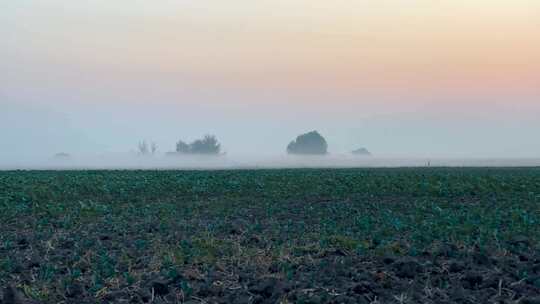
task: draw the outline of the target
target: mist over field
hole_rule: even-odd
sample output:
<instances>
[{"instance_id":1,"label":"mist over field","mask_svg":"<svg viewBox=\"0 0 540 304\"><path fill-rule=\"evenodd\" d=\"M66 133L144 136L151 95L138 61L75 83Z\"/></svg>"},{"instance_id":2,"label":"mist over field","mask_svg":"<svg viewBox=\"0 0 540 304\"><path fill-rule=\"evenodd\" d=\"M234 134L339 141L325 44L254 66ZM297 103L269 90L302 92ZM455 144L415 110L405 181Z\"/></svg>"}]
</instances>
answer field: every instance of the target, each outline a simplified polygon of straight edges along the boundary
<instances>
[{"instance_id":1,"label":"mist over field","mask_svg":"<svg viewBox=\"0 0 540 304\"><path fill-rule=\"evenodd\" d=\"M361 1L357 3L340 2L329 4L322 1L235 1L231 4L166 0L158 5L143 1L91 2L21 0L5 3L0 11L0 164L3 168L60 167L139 167L371 166L423 165L431 159L434 165L506 165L536 164L532 159L540 157L540 101L540 58L538 5L529 1L503 2L488 5L482 0L465 3L450 1L401 3ZM172 160L159 156L174 150L177 140L192 141L206 134L215 134L227 156L212 161ZM319 131L328 142L328 157L318 160L285 157L287 144L298 135L313 130ZM158 153L152 160L133 157L141 140L157 143ZM374 156L368 159L350 157L350 151L367 148ZM57 153L68 153L72 158L59 164L50 159ZM462 16L461 22L456 24L453 16Z\"/></svg>"},{"instance_id":2,"label":"mist over field","mask_svg":"<svg viewBox=\"0 0 540 304\"><path fill-rule=\"evenodd\" d=\"M540 304L540 0L235 0L219 1L197 0L0 0L0 304L117 303L321 304L412 303L485 303Z\"/></svg>"},{"instance_id":3,"label":"mist over field","mask_svg":"<svg viewBox=\"0 0 540 304\"><path fill-rule=\"evenodd\" d=\"M410 167L535 167L540 166L540 158L423 158L419 157L397 158L370 156L358 156L345 154L320 156L268 155L264 156L243 154L216 156L176 156L156 155L147 157L138 155L133 153L115 153L96 155L81 155L71 156L67 159L58 159L51 157L5 160L0 163L0 170L27 169L50 170L110 169L114 170L119 169L138 170L142 169L173 170L214 170L237 169L269 169L292 168L387 168Z\"/></svg>"},{"instance_id":4,"label":"mist over field","mask_svg":"<svg viewBox=\"0 0 540 304\"><path fill-rule=\"evenodd\" d=\"M82 169L87 168L132 169L155 168L196 169L311 167L375 167L430 166L539 166L540 140L534 140L535 130L540 130L537 120L510 121L503 125L494 119L478 123L475 118L450 120L436 115L421 118L418 114L366 115L360 105L352 107L346 113L338 114L312 107L281 104L258 105L257 110L247 115L242 115L248 105L232 109L216 103L208 105L185 104L179 105L163 104L125 104L119 105L103 103L97 107L87 104L48 105L41 103L18 104L3 102L0 114L0 127L3 132L0 144L0 169ZM174 151L177 140L191 141L206 134L216 134L225 156L194 156L170 157L165 153ZM316 129L328 140L328 155L318 157L310 156L292 156L286 154L286 145L299 134ZM157 151L155 155L143 157L137 154L137 144L144 140L156 143ZM351 151L364 147L371 152L371 156L352 155ZM59 153L66 153L70 157L58 159L54 157Z\"/></svg>"}]
</instances>

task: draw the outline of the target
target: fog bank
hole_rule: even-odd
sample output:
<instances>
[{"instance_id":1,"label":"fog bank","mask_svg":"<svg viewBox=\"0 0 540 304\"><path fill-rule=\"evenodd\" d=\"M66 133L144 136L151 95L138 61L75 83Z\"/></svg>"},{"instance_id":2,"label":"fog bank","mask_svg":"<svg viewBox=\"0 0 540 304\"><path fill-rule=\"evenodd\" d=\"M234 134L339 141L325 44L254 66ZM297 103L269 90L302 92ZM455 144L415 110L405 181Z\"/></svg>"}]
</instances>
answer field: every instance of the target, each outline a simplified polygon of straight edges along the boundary
<instances>
[{"instance_id":1,"label":"fog bank","mask_svg":"<svg viewBox=\"0 0 540 304\"><path fill-rule=\"evenodd\" d=\"M17 161L0 162L0 170L71 170L100 169L115 170L119 169L136 170L140 169L149 170L153 169L162 170L209 170L242 169L315 168L388 168L411 167L540 167L540 158L411 158L401 158L343 155L310 156L270 155L265 156L247 155L197 156L168 156L164 155L142 156L132 153L111 153L111 154L75 156L59 159L52 157L48 157L40 159L21 159Z\"/></svg>"}]
</instances>

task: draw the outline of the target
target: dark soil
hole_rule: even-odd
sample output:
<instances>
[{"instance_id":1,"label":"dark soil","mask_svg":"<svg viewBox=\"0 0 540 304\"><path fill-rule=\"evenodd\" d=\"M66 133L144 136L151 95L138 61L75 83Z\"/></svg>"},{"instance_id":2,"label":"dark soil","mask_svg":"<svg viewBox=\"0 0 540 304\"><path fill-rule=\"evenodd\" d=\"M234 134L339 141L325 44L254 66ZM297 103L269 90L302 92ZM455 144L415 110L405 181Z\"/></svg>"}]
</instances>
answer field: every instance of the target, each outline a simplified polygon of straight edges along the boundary
<instances>
[{"instance_id":1,"label":"dark soil","mask_svg":"<svg viewBox=\"0 0 540 304\"><path fill-rule=\"evenodd\" d=\"M481 255L490 263L476 263L478 252L458 249L453 257L426 251L415 257L399 257L395 256L375 257L336 254L332 253L315 256L308 255L294 258L289 266L292 271L284 273L272 265L268 268L251 265L241 265L225 267L201 267L205 269L186 269L173 277L150 273L135 286L124 286L110 287L96 297L88 290L92 287L88 283L76 281L63 285L59 282L51 283L50 287L57 295L57 301L68 303L256 303L540 303L540 255L538 251L514 253L502 252ZM2 303L40 303L30 301L21 290L8 287L4 291ZM29 263L14 272L13 283L32 285L32 269L35 265Z\"/></svg>"},{"instance_id":2,"label":"dark soil","mask_svg":"<svg viewBox=\"0 0 540 304\"><path fill-rule=\"evenodd\" d=\"M0 173L0 207L0 304L41 303L515 303L540 303L539 196L540 172L516 170L487 172L481 170L461 171L373 171L351 170L231 172L208 173L192 172L142 172ZM423 192L419 188L403 189L399 181L415 179L435 184L448 183L448 192ZM362 185L367 181L373 182L372 186Z\"/></svg>"}]
</instances>

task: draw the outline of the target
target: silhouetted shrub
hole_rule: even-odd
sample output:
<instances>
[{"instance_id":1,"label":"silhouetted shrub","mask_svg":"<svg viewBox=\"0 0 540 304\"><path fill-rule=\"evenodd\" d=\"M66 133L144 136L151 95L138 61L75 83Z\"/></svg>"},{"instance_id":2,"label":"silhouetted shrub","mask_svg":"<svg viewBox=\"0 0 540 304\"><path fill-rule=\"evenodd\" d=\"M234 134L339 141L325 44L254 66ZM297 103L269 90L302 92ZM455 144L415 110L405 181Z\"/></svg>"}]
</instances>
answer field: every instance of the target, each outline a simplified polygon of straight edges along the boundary
<instances>
[{"instance_id":1,"label":"silhouetted shrub","mask_svg":"<svg viewBox=\"0 0 540 304\"><path fill-rule=\"evenodd\" d=\"M203 137L205 138L195 140L190 144L185 143L181 140L177 142L176 149L177 153L186 154L200 154L215 155L220 154L221 150L221 145L217 139L214 135L207 135Z\"/></svg>"},{"instance_id":2,"label":"silhouetted shrub","mask_svg":"<svg viewBox=\"0 0 540 304\"><path fill-rule=\"evenodd\" d=\"M360 149L353 150L351 153L354 155L367 156L371 156L371 153L365 148L358 148Z\"/></svg>"},{"instance_id":3,"label":"silhouetted shrub","mask_svg":"<svg viewBox=\"0 0 540 304\"><path fill-rule=\"evenodd\" d=\"M287 152L290 154L299 154L318 155L322 155L327 154L328 145L325 139L316 131L310 132L299 136L287 146Z\"/></svg>"},{"instance_id":4,"label":"silhouetted shrub","mask_svg":"<svg viewBox=\"0 0 540 304\"><path fill-rule=\"evenodd\" d=\"M54 155L54 158L57 159L67 159L71 158L70 154L62 152L60 153L58 153Z\"/></svg>"}]
</instances>

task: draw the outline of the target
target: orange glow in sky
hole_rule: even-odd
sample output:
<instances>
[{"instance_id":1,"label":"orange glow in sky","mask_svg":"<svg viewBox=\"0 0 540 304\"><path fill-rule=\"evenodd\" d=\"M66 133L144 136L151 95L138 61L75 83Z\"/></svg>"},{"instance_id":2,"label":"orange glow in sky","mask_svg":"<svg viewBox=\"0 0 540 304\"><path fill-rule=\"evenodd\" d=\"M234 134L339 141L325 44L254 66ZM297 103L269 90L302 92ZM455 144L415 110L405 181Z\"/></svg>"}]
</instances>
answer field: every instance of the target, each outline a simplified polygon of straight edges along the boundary
<instances>
[{"instance_id":1,"label":"orange glow in sky","mask_svg":"<svg viewBox=\"0 0 540 304\"><path fill-rule=\"evenodd\" d=\"M182 135L187 138L210 132L215 133L235 151L266 149L282 153L282 144L300 132L316 129L327 135L336 152L364 146L379 152L413 155L539 156L540 102L540 0L162 0L158 1L142 0L7 0L0 4L0 127L12 129L19 122L19 131L10 132L12 140L1 141L22 148L12 154L36 150L32 145L22 147L21 142L32 143L37 137L52 147L66 145L65 150L128 151L140 137L153 138L165 147ZM261 142L248 144L244 138L260 138ZM203 123L198 117L208 117Z\"/></svg>"},{"instance_id":2,"label":"orange glow in sky","mask_svg":"<svg viewBox=\"0 0 540 304\"><path fill-rule=\"evenodd\" d=\"M62 0L44 2L27 0L8 5L6 17L14 21L8 26L13 48L8 44L4 51L14 53L23 49L23 55L34 60L62 65L73 65L100 70L107 75L128 76L135 72L165 75L181 75L193 81L217 86L242 84L257 87L274 86L292 88L326 87L337 89L400 87L414 89L438 88L443 89L464 87L481 89L506 88L515 90L537 88L540 84L540 2L533 0L504 1L500 0L443 1L411 0L345 1L301 0L255 1L235 0L218 3L205 1L163 1L158 4L145 1L90 1L84 3Z\"/></svg>"}]
</instances>

